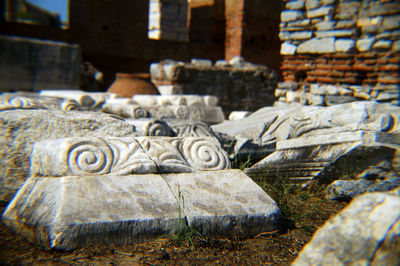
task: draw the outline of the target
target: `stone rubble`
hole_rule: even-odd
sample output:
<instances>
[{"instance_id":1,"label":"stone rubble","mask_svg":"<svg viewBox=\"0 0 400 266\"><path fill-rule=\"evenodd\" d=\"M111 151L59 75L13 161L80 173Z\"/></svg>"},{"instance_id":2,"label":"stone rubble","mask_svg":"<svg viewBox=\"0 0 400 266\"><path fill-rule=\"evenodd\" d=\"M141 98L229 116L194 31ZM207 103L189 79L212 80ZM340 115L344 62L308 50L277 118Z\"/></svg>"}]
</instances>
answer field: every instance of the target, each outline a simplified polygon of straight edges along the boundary
<instances>
[{"instance_id":1,"label":"stone rubble","mask_svg":"<svg viewBox=\"0 0 400 266\"><path fill-rule=\"evenodd\" d=\"M312 239L303 249L299 254L293 264L294 265L397 265L400 260L400 246L398 243L400 232L400 190L399 188L394 191L383 193L384 192L368 193L356 198L344 209L334 217L328 220L314 235Z\"/></svg>"},{"instance_id":2,"label":"stone rubble","mask_svg":"<svg viewBox=\"0 0 400 266\"><path fill-rule=\"evenodd\" d=\"M364 101L326 107L309 106L275 107L265 107L240 120L234 121L228 121L212 126L214 131L224 137L224 142L234 145L231 158L236 156L243 157L251 156L255 159L263 159L245 171L249 174L256 174L261 172L275 178L283 175L297 182L308 184L315 182L322 183L329 183L336 179L343 172L335 173L335 171L347 171L353 161L352 169L359 174L368 167L373 165L375 160L385 158L396 165L398 158L400 108L392 105ZM367 158L360 162L355 161L362 153ZM396 172L400 172L400 166L395 165ZM361 168L356 170L356 166Z\"/></svg>"},{"instance_id":3,"label":"stone rubble","mask_svg":"<svg viewBox=\"0 0 400 266\"><path fill-rule=\"evenodd\" d=\"M281 213L275 202L245 174L238 170L230 170L230 161L219 140L209 125L199 120L213 123L223 121L223 113L214 112L203 119L191 120L167 116L161 119L147 118L147 112L154 116L152 110L156 107L165 112L166 108L184 107L188 110L221 110L215 97L190 95L156 96L136 96L132 99L122 99L108 94L61 91L56 97L39 94L5 94L0 96L2 147L0 151L2 166L0 193L2 201L11 201L2 217L4 223L30 241L46 249L72 250L94 244L131 244L175 232L189 226L195 228L204 235L225 237L233 234L243 238L278 229ZM65 103L74 103L76 108L65 108ZM106 110L113 114L99 113Z\"/></svg>"}]
</instances>

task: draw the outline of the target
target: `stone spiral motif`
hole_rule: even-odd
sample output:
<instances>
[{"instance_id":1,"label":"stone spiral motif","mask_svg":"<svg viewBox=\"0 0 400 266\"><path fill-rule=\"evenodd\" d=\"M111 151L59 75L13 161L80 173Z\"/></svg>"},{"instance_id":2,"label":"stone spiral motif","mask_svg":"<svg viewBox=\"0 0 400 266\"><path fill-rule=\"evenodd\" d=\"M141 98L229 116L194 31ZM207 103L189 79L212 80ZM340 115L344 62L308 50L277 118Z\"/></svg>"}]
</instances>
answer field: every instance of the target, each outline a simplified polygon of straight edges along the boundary
<instances>
[{"instance_id":1,"label":"stone spiral motif","mask_svg":"<svg viewBox=\"0 0 400 266\"><path fill-rule=\"evenodd\" d=\"M67 138L42 141L35 144L31 155L31 176L51 176L55 177L66 176L84 176L92 174L97 175L112 173L119 175L160 173L177 173L218 170L230 168L228 157L215 139L207 137L127 137L119 138L113 137L104 139L95 137L73 137Z\"/></svg>"},{"instance_id":2,"label":"stone spiral motif","mask_svg":"<svg viewBox=\"0 0 400 266\"><path fill-rule=\"evenodd\" d=\"M147 115L147 111L140 106L139 106L135 108L134 107L133 113L133 117L136 118L146 118L148 114Z\"/></svg>"},{"instance_id":3,"label":"stone spiral motif","mask_svg":"<svg viewBox=\"0 0 400 266\"><path fill-rule=\"evenodd\" d=\"M149 136L171 136L171 131L166 124L159 121L157 121L153 123L150 123L146 129L146 135Z\"/></svg>"},{"instance_id":4,"label":"stone spiral motif","mask_svg":"<svg viewBox=\"0 0 400 266\"><path fill-rule=\"evenodd\" d=\"M214 141L202 139L194 138L190 138L183 140L181 152L185 158L190 165L195 169L208 170L220 170L230 168L229 161L227 156L221 149L219 144Z\"/></svg>"},{"instance_id":5,"label":"stone spiral motif","mask_svg":"<svg viewBox=\"0 0 400 266\"><path fill-rule=\"evenodd\" d=\"M70 170L73 175L94 174L102 174L109 173L114 160L113 152L109 146L103 141L99 139L94 139L88 140L83 139L79 141L70 146L70 147L67 151L68 155L67 159L68 165Z\"/></svg>"},{"instance_id":6,"label":"stone spiral motif","mask_svg":"<svg viewBox=\"0 0 400 266\"><path fill-rule=\"evenodd\" d=\"M2 99L4 100L0 101L0 110L20 109L25 109L34 108L37 106L31 99L24 97L9 97L11 98Z\"/></svg>"},{"instance_id":7,"label":"stone spiral motif","mask_svg":"<svg viewBox=\"0 0 400 266\"><path fill-rule=\"evenodd\" d=\"M79 109L79 105L76 101L72 100L66 100L62 102L61 101L60 108L61 110L66 111L72 111L77 110Z\"/></svg>"},{"instance_id":8,"label":"stone spiral motif","mask_svg":"<svg viewBox=\"0 0 400 266\"><path fill-rule=\"evenodd\" d=\"M189 111L186 106L181 106L177 108L176 109L176 117L179 119L188 119L190 114Z\"/></svg>"}]
</instances>

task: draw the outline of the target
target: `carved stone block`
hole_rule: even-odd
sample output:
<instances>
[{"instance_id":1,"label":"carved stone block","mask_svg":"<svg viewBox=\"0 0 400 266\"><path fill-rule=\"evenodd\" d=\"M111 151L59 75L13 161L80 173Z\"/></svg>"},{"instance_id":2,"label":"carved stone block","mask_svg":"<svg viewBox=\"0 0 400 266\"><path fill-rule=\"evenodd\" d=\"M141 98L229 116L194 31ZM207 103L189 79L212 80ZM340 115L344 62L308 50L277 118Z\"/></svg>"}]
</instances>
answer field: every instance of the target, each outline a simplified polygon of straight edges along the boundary
<instances>
[{"instance_id":1,"label":"carved stone block","mask_svg":"<svg viewBox=\"0 0 400 266\"><path fill-rule=\"evenodd\" d=\"M230 162L225 151L223 151L219 143L214 138L189 138L148 137L126 138L107 138L85 137L75 137L62 139L48 140L36 143L32 151L31 160L31 176L57 176L82 175L115 173L120 175L154 173L173 173L203 171L214 171L230 168Z\"/></svg>"},{"instance_id":2,"label":"carved stone block","mask_svg":"<svg viewBox=\"0 0 400 266\"><path fill-rule=\"evenodd\" d=\"M8 206L2 217L3 222L28 240L43 247L61 250L71 250L97 244L108 244L124 245L151 239L190 226L195 228L205 235L212 235L247 237L263 232L273 231L279 228L281 213L277 205L262 189L240 170L222 170L224 171L157 175L153 174L120 176L112 174L106 175L67 176L58 178L50 177L29 178Z\"/></svg>"}]
</instances>

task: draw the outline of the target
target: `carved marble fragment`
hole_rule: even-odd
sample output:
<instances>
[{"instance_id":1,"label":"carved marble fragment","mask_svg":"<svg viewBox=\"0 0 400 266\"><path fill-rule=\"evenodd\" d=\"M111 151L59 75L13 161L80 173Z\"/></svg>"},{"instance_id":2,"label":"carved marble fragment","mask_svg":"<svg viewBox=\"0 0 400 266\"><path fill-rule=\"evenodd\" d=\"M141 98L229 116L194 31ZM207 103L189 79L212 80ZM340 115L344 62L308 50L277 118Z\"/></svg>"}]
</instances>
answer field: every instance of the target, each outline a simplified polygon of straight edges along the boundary
<instances>
[{"instance_id":1,"label":"carved marble fragment","mask_svg":"<svg viewBox=\"0 0 400 266\"><path fill-rule=\"evenodd\" d=\"M113 174L54 177L30 177L8 206L2 217L4 223L30 241L44 248L51 248L66 251L98 244L115 245L133 244L171 233L189 226L197 228L203 235L210 235L248 237L264 232L278 230L281 217L281 213L276 203L253 181L240 170L220 170L222 171L157 175L153 174L135 175L117 175ZM182 195L186 199L184 204L181 199Z\"/></svg>"},{"instance_id":2,"label":"carved marble fragment","mask_svg":"<svg viewBox=\"0 0 400 266\"><path fill-rule=\"evenodd\" d=\"M42 141L35 144L31 156L31 176L59 176L101 174L115 173L120 175L154 173L171 173L221 170L230 168L230 163L225 151L221 148L219 143L213 138L197 138L191 137L183 138L153 137L119 138L74 137L68 138Z\"/></svg>"}]
</instances>

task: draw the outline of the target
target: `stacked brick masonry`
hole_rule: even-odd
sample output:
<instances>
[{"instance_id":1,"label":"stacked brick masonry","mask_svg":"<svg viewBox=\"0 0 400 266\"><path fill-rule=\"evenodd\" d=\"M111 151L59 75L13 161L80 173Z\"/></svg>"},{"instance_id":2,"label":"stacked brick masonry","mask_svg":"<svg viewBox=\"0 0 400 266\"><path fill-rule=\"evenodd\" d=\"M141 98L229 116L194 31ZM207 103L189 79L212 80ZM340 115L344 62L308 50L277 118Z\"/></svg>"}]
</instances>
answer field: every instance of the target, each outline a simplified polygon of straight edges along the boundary
<instances>
[{"instance_id":1,"label":"stacked brick masonry","mask_svg":"<svg viewBox=\"0 0 400 266\"><path fill-rule=\"evenodd\" d=\"M369 93L368 97L362 93L361 99L376 99L398 103L400 78L399 72L400 58L400 2L396 0L377 1L373 0L352 1L338 0L290 0L285 2L285 9L281 14L280 37L282 42L281 51L283 58L281 69L284 81L276 93L281 101L300 100L290 92L288 98L285 92L296 88L299 92L310 93L310 84L336 84L338 88L361 87L370 89L362 89L363 93ZM360 99L360 93L354 93L355 100ZM379 93L386 96L378 97ZM321 103L320 99L314 102Z\"/></svg>"}]
</instances>

